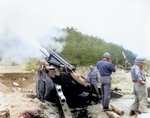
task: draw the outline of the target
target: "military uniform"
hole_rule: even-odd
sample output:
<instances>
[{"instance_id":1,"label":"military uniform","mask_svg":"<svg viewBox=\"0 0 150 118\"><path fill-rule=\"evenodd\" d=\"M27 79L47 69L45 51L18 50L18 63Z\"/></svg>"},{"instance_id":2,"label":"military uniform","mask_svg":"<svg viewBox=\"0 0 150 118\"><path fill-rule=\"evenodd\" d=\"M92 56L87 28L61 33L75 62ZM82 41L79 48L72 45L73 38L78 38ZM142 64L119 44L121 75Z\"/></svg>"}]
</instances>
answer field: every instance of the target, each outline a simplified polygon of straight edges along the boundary
<instances>
[{"instance_id":1,"label":"military uniform","mask_svg":"<svg viewBox=\"0 0 150 118\"><path fill-rule=\"evenodd\" d=\"M52 80L51 79L47 74L49 71L47 69L43 70L41 69L42 67L41 65L38 70L38 78L39 76L37 83L36 84L36 88L37 98L42 101L42 100L46 100L49 101L53 100L53 97L51 96L54 96L54 84Z\"/></svg>"},{"instance_id":2,"label":"military uniform","mask_svg":"<svg viewBox=\"0 0 150 118\"><path fill-rule=\"evenodd\" d=\"M111 73L116 71L116 70L114 65L109 62L104 60L101 60L97 62L97 68L99 71L101 76L100 80L102 95L102 105L104 109L109 109L109 104L111 96L111 76L109 75L113 74ZM104 53L103 57L104 57L109 59L110 58L110 54L108 53Z\"/></svg>"},{"instance_id":3,"label":"military uniform","mask_svg":"<svg viewBox=\"0 0 150 118\"><path fill-rule=\"evenodd\" d=\"M142 81L147 81L144 79L146 79L142 71L139 66L135 65L133 65L131 69L131 74L132 80L134 83L133 91L135 96L135 98L134 102L131 106L131 110L136 111L142 112L146 112L147 106L147 89L146 84L142 84L138 81L144 80Z\"/></svg>"},{"instance_id":4,"label":"military uniform","mask_svg":"<svg viewBox=\"0 0 150 118\"><path fill-rule=\"evenodd\" d=\"M94 88L97 94L98 99L100 100L100 95L98 89L98 85L97 84L99 80L98 81L98 76L96 72L94 71L94 67L92 66L90 66L90 71L87 76L87 79L90 84L91 84L90 87L90 96L89 94L90 98L91 101L92 92Z\"/></svg>"}]
</instances>

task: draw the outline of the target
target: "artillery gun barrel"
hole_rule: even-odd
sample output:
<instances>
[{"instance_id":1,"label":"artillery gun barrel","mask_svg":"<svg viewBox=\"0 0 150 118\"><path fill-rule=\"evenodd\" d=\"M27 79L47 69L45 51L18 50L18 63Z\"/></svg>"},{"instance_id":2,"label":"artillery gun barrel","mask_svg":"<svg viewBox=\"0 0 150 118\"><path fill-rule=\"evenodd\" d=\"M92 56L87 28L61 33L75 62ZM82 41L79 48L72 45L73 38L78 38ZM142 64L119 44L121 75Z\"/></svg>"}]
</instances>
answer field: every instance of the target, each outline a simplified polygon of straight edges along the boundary
<instances>
[{"instance_id":1,"label":"artillery gun barrel","mask_svg":"<svg viewBox=\"0 0 150 118\"><path fill-rule=\"evenodd\" d=\"M45 52L40 49L39 49L47 58L48 56Z\"/></svg>"},{"instance_id":2,"label":"artillery gun barrel","mask_svg":"<svg viewBox=\"0 0 150 118\"><path fill-rule=\"evenodd\" d=\"M48 50L49 53L57 60L61 63L65 65L68 65L69 67L70 64L60 57L58 54L51 50Z\"/></svg>"}]
</instances>

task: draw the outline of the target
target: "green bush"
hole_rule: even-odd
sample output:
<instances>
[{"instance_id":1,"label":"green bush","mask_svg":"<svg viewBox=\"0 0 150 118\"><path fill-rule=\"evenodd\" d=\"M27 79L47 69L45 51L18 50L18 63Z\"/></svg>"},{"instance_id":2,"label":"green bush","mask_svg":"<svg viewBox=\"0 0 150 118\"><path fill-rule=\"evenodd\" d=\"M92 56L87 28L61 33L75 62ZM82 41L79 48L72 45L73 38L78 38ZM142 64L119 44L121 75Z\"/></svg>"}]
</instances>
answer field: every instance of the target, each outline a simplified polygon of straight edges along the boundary
<instances>
[{"instance_id":1,"label":"green bush","mask_svg":"<svg viewBox=\"0 0 150 118\"><path fill-rule=\"evenodd\" d=\"M12 61L11 66L18 66L20 65L15 62L13 62Z\"/></svg>"},{"instance_id":2,"label":"green bush","mask_svg":"<svg viewBox=\"0 0 150 118\"><path fill-rule=\"evenodd\" d=\"M111 56L112 63L116 65L123 65L125 61L125 60L123 57L122 52L124 52L128 60L133 66L136 55L132 51L124 49L123 47L116 44L110 43L105 42L103 39L96 37L83 34L80 32L76 31L73 27L71 28L67 27L66 29L62 29L66 31L67 31L68 35L65 39L60 38L55 40L61 43L61 42L65 42L65 44L61 53L59 53L60 56L70 63L75 63L79 65L77 66L83 66L96 65L97 61L98 61L103 58L102 57L105 52L109 52Z\"/></svg>"},{"instance_id":3,"label":"green bush","mask_svg":"<svg viewBox=\"0 0 150 118\"><path fill-rule=\"evenodd\" d=\"M144 63L144 67L143 65L145 71L148 72L150 71L150 60L148 60Z\"/></svg>"},{"instance_id":4,"label":"green bush","mask_svg":"<svg viewBox=\"0 0 150 118\"><path fill-rule=\"evenodd\" d=\"M40 60L35 58L30 58L28 62L26 64L26 70L29 71L36 71L40 64Z\"/></svg>"}]
</instances>

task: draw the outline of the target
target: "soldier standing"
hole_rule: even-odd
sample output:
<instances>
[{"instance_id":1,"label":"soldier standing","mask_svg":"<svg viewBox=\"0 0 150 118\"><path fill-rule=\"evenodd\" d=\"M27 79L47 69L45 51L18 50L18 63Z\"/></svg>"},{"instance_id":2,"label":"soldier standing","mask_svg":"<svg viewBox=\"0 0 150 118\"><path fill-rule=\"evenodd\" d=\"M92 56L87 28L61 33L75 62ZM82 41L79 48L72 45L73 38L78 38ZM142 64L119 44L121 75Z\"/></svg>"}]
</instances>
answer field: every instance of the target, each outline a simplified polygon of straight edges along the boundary
<instances>
[{"instance_id":1,"label":"soldier standing","mask_svg":"<svg viewBox=\"0 0 150 118\"><path fill-rule=\"evenodd\" d=\"M111 73L116 71L115 67L111 62L110 58L110 54L107 52L103 54L103 56L102 60L98 61L97 64L97 68L99 71L101 76L100 80L102 95L102 104L104 111L110 111L113 109L109 108L109 104L111 96L111 76L109 75L113 74Z\"/></svg>"},{"instance_id":2,"label":"soldier standing","mask_svg":"<svg viewBox=\"0 0 150 118\"><path fill-rule=\"evenodd\" d=\"M100 95L98 89L98 84L97 86L98 80L98 76L96 72L94 72L94 68L95 67L91 66L89 67L90 71L87 76L87 79L90 84L91 84L90 87L90 94L89 95L90 99L89 104L91 101L91 99L93 90L95 90L97 95L98 101L99 103L100 101Z\"/></svg>"},{"instance_id":3,"label":"soldier standing","mask_svg":"<svg viewBox=\"0 0 150 118\"><path fill-rule=\"evenodd\" d=\"M146 112L147 106L147 93L146 82L146 78L142 70L143 64L145 61L145 59L143 58L137 57L135 61L135 63L131 68L131 73L132 81L134 82L134 86L133 88L135 97L135 101L134 102L131 106L131 110L129 114L129 116L131 116L135 114L135 112L143 113Z\"/></svg>"}]
</instances>

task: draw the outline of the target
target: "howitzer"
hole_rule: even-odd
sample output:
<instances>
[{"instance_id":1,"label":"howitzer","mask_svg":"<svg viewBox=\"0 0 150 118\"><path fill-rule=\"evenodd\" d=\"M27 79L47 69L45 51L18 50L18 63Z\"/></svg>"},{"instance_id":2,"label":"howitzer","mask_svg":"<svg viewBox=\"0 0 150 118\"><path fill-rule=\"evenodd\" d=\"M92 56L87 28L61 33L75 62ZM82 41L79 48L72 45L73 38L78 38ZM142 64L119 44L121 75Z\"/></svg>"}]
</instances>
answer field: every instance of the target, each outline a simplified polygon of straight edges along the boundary
<instances>
[{"instance_id":1,"label":"howitzer","mask_svg":"<svg viewBox=\"0 0 150 118\"><path fill-rule=\"evenodd\" d=\"M48 50L49 54L49 56L41 50L39 50L47 56L45 59L49 64L49 65L53 65L60 73L62 72L69 73L74 80L80 84L86 87L89 86L90 86L90 85L83 76L78 75L74 72L75 68L74 66L67 62L62 58L55 52L51 50Z\"/></svg>"},{"instance_id":2,"label":"howitzer","mask_svg":"<svg viewBox=\"0 0 150 118\"><path fill-rule=\"evenodd\" d=\"M53 72L57 72L56 69L60 72L60 74L53 76L53 77L49 75L53 81L55 86L56 94L57 97L58 95L58 99L60 103L63 113L65 118L72 118L69 108L69 107L74 107L78 107L83 105L83 106L85 105L87 100L88 100L88 96L86 96L82 97L81 95L84 91L89 92L89 86L87 85L90 85L82 75L77 75L75 72L75 67L71 64L67 62L56 53L54 51L50 50L48 50L49 55L47 55L44 51L40 50L46 56L45 60L49 63L50 67L51 65L55 68L54 70L50 70L49 68L49 74ZM68 104L69 106L68 108Z\"/></svg>"}]
</instances>

